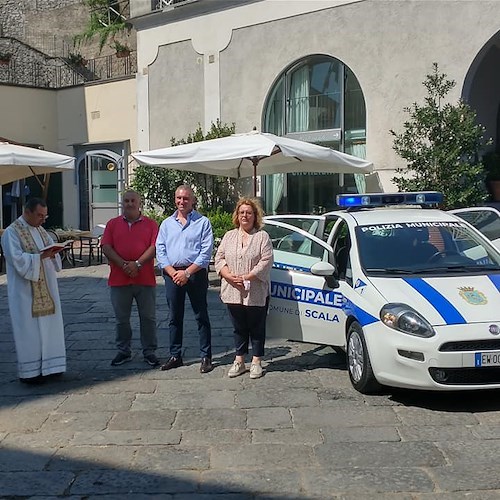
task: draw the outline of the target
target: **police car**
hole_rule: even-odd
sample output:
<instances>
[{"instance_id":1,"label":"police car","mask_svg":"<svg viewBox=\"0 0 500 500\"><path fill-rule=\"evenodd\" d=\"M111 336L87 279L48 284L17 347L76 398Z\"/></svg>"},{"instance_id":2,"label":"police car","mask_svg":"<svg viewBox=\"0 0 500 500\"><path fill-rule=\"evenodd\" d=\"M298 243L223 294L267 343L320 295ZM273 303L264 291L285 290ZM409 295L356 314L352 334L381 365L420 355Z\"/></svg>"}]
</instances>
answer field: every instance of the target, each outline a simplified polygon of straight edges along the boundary
<instances>
[{"instance_id":1,"label":"police car","mask_svg":"<svg viewBox=\"0 0 500 500\"><path fill-rule=\"evenodd\" d=\"M269 233L274 247L274 266L271 273L271 292L267 328L267 336L336 346L346 351L349 376L353 386L362 393L376 392L383 386L437 390L500 388L500 251L481 233L460 217L434 208L442 201L442 194L435 192L414 193L342 195L336 201L342 209L321 215L291 215L266 217L264 229Z\"/></svg>"}]
</instances>

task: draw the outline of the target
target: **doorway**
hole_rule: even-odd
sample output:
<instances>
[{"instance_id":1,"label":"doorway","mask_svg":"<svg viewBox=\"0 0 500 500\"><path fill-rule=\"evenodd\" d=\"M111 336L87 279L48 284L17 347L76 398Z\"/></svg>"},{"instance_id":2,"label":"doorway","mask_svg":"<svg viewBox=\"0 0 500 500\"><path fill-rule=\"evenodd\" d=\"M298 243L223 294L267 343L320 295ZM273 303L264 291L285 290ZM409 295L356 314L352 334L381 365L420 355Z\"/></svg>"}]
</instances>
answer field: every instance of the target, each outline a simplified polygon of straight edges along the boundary
<instances>
[{"instance_id":1,"label":"doorway","mask_svg":"<svg viewBox=\"0 0 500 500\"><path fill-rule=\"evenodd\" d=\"M78 165L78 176L80 207L80 229L89 230L100 224L106 224L108 220L119 215L119 197L124 188L124 156L109 150L91 150L85 152Z\"/></svg>"}]
</instances>

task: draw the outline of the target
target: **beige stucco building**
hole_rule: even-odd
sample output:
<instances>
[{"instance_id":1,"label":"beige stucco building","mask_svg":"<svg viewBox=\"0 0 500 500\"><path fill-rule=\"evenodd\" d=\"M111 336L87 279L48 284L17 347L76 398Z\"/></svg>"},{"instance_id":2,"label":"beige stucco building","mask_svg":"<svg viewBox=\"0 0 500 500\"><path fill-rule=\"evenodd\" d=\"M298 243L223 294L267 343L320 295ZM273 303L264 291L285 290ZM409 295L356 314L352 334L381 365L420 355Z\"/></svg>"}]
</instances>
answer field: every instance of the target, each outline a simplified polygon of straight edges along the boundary
<instances>
[{"instance_id":1,"label":"beige stucco building","mask_svg":"<svg viewBox=\"0 0 500 500\"><path fill-rule=\"evenodd\" d=\"M130 0L130 14L137 38L137 75L58 89L30 88L7 84L0 84L1 117L0 136L20 142L43 145L47 149L76 156L76 173L62 174L62 225L85 228L101 223L117 213L119 193L127 183L134 168L130 152L169 146L171 137L182 138L200 125L207 130L218 118L224 123L235 123L238 132L259 129L327 145L373 161L377 173L364 181L349 175L284 175L263 179L260 192L268 212L304 211L309 212L333 208L336 193L363 190L391 190L394 169L404 165L394 152L390 129L401 130L406 116L403 109L415 101L422 102L425 92L422 82L434 63L457 84L449 95L451 103L462 98L477 110L478 120L492 139L490 149L500 151L499 113L500 95L500 0Z\"/></svg>"},{"instance_id":2,"label":"beige stucco building","mask_svg":"<svg viewBox=\"0 0 500 500\"><path fill-rule=\"evenodd\" d=\"M81 85L65 89L53 90L5 85L0 85L0 102L2 106L0 136L19 142L43 145L44 149L76 156L75 172L52 175L50 184L61 182L62 202L62 220L55 225L89 229L117 215L119 191L123 189L128 175L128 154L136 148L136 109L135 78L130 78L95 84ZM49 198L49 210L53 215L59 207L52 206Z\"/></svg>"},{"instance_id":3,"label":"beige stucco building","mask_svg":"<svg viewBox=\"0 0 500 500\"><path fill-rule=\"evenodd\" d=\"M232 0L164 1L162 11L152 11L151 1L131 0L131 16L137 32L138 50L137 100L138 104L138 147L142 150L168 146L172 136L184 137L200 123L206 128L218 118L224 123L235 123L238 132L259 129L321 143L372 160L378 175L368 179L367 188L390 190L395 168L403 165L392 149L393 141L389 129L401 130L406 116L402 109L416 101L421 102L426 91L422 83L434 63L457 84L448 97L454 103L461 97L477 109L479 121L493 140L492 148L498 148L498 129L500 93L500 2L496 0ZM332 207L336 192L363 189L363 184L348 177L296 176L289 174L286 179L267 179L261 190L268 211L309 211Z\"/></svg>"}]
</instances>

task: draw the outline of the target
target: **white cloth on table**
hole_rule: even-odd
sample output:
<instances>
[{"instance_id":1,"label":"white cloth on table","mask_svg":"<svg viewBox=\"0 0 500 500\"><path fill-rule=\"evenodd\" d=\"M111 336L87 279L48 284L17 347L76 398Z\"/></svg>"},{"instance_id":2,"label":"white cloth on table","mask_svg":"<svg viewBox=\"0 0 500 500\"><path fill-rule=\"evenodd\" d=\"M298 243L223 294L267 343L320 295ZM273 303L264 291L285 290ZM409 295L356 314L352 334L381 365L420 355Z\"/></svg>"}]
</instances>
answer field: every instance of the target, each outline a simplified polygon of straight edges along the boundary
<instances>
[{"instance_id":1,"label":"white cloth on table","mask_svg":"<svg viewBox=\"0 0 500 500\"><path fill-rule=\"evenodd\" d=\"M56 373L63 373L66 369L66 356L63 321L56 272L60 271L62 267L61 260L58 254L54 259L41 259L40 254L30 254L23 251L19 235L13 227L9 226L4 232L1 241L5 256L7 276L8 301L17 356L19 377L28 378ZM31 282L39 279L41 265L43 265L48 288L55 305L55 313L50 315L32 318L32 295ZM39 250L45 246L37 228L29 225L21 215L19 219L28 228Z\"/></svg>"}]
</instances>

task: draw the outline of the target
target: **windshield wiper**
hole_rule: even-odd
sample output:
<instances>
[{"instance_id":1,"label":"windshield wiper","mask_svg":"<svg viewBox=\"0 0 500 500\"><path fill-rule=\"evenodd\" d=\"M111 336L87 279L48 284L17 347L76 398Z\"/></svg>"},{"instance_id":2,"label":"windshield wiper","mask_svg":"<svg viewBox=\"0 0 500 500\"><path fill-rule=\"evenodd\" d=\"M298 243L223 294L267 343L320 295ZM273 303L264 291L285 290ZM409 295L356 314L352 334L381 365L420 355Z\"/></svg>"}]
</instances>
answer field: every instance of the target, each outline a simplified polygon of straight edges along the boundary
<instances>
[{"instance_id":1,"label":"windshield wiper","mask_svg":"<svg viewBox=\"0 0 500 500\"><path fill-rule=\"evenodd\" d=\"M364 270L368 273L382 273L401 274L411 274L415 271L411 270L398 268L367 268Z\"/></svg>"},{"instance_id":2,"label":"windshield wiper","mask_svg":"<svg viewBox=\"0 0 500 500\"><path fill-rule=\"evenodd\" d=\"M485 266L475 265L447 265L449 266L429 267L414 270L415 273L426 273L445 272L466 271L473 272L496 271L500 271L500 267L492 265Z\"/></svg>"}]
</instances>

